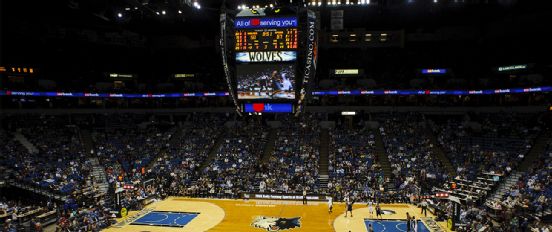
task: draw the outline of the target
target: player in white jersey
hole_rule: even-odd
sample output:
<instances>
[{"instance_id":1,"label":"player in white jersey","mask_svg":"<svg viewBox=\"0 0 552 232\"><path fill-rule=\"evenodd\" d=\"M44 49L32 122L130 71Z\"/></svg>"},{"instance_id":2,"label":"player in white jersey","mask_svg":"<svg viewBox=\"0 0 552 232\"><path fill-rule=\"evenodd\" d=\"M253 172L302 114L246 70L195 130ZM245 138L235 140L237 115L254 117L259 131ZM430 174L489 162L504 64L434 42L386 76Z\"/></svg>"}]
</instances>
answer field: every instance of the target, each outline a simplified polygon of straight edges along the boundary
<instances>
[{"instance_id":1,"label":"player in white jersey","mask_svg":"<svg viewBox=\"0 0 552 232\"><path fill-rule=\"evenodd\" d=\"M329 196L328 201L328 207L329 213L332 213L333 211L332 212L333 208L333 200L332 196Z\"/></svg>"},{"instance_id":2,"label":"player in white jersey","mask_svg":"<svg viewBox=\"0 0 552 232\"><path fill-rule=\"evenodd\" d=\"M369 215L371 219L373 216L374 210L373 206L373 202L371 201L369 201L368 204Z\"/></svg>"},{"instance_id":3,"label":"player in white jersey","mask_svg":"<svg viewBox=\"0 0 552 232\"><path fill-rule=\"evenodd\" d=\"M258 91L259 96L262 96L263 92L267 95L269 95L268 85L269 77L268 75L262 75L259 80L259 93Z\"/></svg>"},{"instance_id":4,"label":"player in white jersey","mask_svg":"<svg viewBox=\"0 0 552 232\"><path fill-rule=\"evenodd\" d=\"M292 85L290 80L289 79L288 77L287 79L287 75L286 73L282 73L282 86L281 90L286 91L290 91L292 89Z\"/></svg>"}]
</instances>

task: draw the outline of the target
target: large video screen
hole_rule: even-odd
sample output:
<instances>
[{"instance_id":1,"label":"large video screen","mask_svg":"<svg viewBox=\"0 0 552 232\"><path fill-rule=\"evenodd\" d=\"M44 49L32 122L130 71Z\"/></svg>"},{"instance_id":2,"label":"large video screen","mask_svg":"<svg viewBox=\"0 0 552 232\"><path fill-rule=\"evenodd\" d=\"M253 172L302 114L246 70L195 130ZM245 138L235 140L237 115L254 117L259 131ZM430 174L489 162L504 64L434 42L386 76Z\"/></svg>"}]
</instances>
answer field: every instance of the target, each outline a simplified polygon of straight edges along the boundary
<instances>
[{"instance_id":1,"label":"large video screen","mask_svg":"<svg viewBox=\"0 0 552 232\"><path fill-rule=\"evenodd\" d=\"M253 99L286 99L291 100L295 99L295 64L297 59L298 39L298 26L297 17L291 16L267 17L258 16L260 17L237 17L234 23L234 27L236 59L237 91L238 99L244 100Z\"/></svg>"},{"instance_id":2,"label":"large video screen","mask_svg":"<svg viewBox=\"0 0 552 232\"><path fill-rule=\"evenodd\" d=\"M257 64L237 65L237 87L238 99L295 99L295 64Z\"/></svg>"}]
</instances>

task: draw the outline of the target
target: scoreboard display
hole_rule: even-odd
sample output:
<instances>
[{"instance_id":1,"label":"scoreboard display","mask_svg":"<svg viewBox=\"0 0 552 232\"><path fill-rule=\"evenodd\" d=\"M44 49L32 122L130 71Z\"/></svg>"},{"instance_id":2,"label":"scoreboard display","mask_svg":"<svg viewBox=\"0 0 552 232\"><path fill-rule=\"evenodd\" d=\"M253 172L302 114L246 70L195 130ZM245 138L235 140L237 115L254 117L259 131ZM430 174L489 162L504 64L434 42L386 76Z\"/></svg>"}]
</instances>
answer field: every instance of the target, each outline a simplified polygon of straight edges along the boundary
<instances>
[{"instance_id":1,"label":"scoreboard display","mask_svg":"<svg viewBox=\"0 0 552 232\"><path fill-rule=\"evenodd\" d=\"M274 99L289 100L295 99L296 73L296 65L299 35L297 17L293 16L277 16L273 17L264 15L259 16L237 17L234 22L234 45L236 65L237 93L237 98L241 100L270 100Z\"/></svg>"},{"instance_id":2,"label":"scoreboard display","mask_svg":"<svg viewBox=\"0 0 552 232\"><path fill-rule=\"evenodd\" d=\"M238 51L263 51L286 50L296 50L298 45L298 32L297 28L268 28L266 29L244 29L235 31L235 39L236 37L235 50Z\"/></svg>"},{"instance_id":3,"label":"scoreboard display","mask_svg":"<svg viewBox=\"0 0 552 232\"><path fill-rule=\"evenodd\" d=\"M224 73L230 96L238 114L247 113L251 115L259 113L293 113L297 116L302 110L310 95L311 79L315 78L317 62L318 50L319 13L305 7L295 6L286 6L282 7L270 5L270 7L241 7L238 11L222 8L220 16L220 42Z\"/></svg>"}]
</instances>

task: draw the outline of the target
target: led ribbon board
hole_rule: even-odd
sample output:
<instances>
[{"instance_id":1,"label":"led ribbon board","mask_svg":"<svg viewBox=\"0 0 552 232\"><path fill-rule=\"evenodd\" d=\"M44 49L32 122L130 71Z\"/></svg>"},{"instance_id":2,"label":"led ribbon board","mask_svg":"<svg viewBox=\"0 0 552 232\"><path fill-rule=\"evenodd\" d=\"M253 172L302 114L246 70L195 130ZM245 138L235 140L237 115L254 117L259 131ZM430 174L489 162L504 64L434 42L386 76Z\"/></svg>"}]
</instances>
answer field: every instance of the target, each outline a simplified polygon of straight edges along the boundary
<instances>
[{"instance_id":1,"label":"led ribbon board","mask_svg":"<svg viewBox=\"0 0 552 232\"><path fill-rule=\"evenodd\" d=\"M291 103L248 103L244 104L244 112L247 113L292 113L293 111L293 107Z\"/></svg>"},{"instance_id":2,"label":"led ribbon board","mask_svg":"<svg viewBox=\"0 0 552 232\"><path fill-rule=\"evenodd\" d=\"M311 94L315 96L336 95L488 95L511 94L536 93L547 93L552 92L552 86L540 86L542 87L520 88L496 89L474 90L343 90L315 91ZM199 97L225 97L230 96L230 92L206 92L184 93L139 93L135 94L129 93L97 93L75 92L52 92L24 91L0 90L0 96L31 97L74 97L97 98L176 98Z\"/></svg>"}]
</instances>

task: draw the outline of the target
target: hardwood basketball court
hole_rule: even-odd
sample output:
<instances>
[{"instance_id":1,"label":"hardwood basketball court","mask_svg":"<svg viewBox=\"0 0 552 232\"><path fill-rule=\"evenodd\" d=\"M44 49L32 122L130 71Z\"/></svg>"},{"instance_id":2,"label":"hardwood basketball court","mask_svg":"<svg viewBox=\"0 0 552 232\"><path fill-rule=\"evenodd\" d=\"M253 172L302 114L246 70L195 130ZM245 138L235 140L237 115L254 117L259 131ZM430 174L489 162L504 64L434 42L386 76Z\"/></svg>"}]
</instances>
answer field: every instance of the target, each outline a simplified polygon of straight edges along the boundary
<instances>
[{"instance_id":1,"label":"hardwood basketball court","mask_svg":"<svg viewBox=\"0 0 552 232\"><path fill-rule=\"evenodd\" d=\"M171 197L165 200L153 203L141 211L130 212L128 216L119 220L119 223L105 230L109 232L130 231L149 231L153 232L162 231L174 232L223 231L253 231L289 231L328 232L333 231L342 232L363 232L367 230L363 220L371 217L365 204L355 204L352 217L344 217L345 206L341 203L335 203L333 213L329 215L327 202L311 202L307 205L303 205L300 201L246 200L198 199L178 197ZM150 225L132 225L131 223L152 212L158 212L159 216L155 220L160 222L169 216L163 217L163 212L180 213L197 213L195 217L185 225L171 226L165 226L154 223ZM420 209L414 206L405 204L382 204L382 209L390 211L390 215L384 215L383 219L406 219L406 211L420 220ZM173 223L172 218L168 221L163 223ZM433 216L428 213L428 217Z\"/></svg>"}]
</instances>

